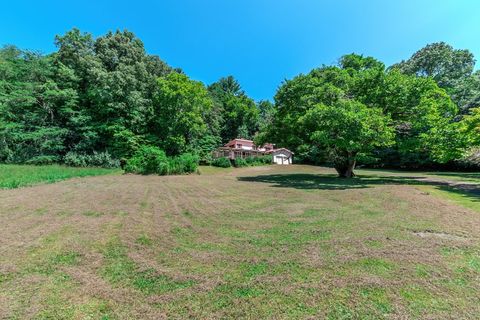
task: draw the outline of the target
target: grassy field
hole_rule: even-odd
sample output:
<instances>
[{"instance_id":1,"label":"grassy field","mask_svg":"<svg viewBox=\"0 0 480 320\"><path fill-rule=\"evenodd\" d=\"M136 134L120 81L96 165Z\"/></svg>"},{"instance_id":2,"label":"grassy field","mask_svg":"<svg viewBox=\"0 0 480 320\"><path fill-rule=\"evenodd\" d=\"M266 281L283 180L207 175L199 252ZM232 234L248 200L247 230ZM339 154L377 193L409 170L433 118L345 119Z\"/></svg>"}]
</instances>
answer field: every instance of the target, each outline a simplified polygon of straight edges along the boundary
<instances>
[{"instance_id":1,"label":"grassy field","mask_svg":"<svg viewBox=\"0 0 480 320\"><path fill-rule=\"evenodd\" d=\"M27 189L0 190L0 319L141 319L186 318L305 319L477 319L480 312L480 212L474 205L478 204L478 187L465 187L409 173L360 170L358 180L338 180L331 169L295 165L224 169L201 168L201 175L159 177L155 176L109 175L69 180Z\"/></svg>"},{"instance_id":2,"label":"grassy field","mask_svg":"<svg viewBox=\"0 0 480 320\"><path fill-rule=\"evenodd\" d=\"M420 171L410 172L406 171L386 170L377 170L361 169L357 171L361 174L369 176L404 176L406 175L412 177L412 176L417 177L424 178L441 179L466 182L480 183L480 172L450 172Z\"/></svg>"},{"instance_id":3,"label":"grassy field","mask_svg":"<svg viewBox=\"0 0 480 320\"><path fill-rule=\"evenodd\" d=\"M9 189L33 185L43 183L51 183L75 177L95 176L122 172L119 170L106 169L98 168L77 168L54 165L44 166L22 165L8 165L0 164L0 189Z\"/></svg>"}]
</instances>

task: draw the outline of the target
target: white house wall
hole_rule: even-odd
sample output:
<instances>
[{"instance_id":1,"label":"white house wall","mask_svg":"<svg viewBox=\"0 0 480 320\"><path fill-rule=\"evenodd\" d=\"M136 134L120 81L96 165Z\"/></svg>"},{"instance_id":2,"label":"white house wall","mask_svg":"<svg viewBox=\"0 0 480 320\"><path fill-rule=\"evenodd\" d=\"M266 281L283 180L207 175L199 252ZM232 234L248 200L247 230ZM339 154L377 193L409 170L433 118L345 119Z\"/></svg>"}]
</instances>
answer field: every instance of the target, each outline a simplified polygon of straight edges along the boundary
<instances>
[{"instance_id":1,"label":"white house wall","mask_svg":"<svg viewBox=\"0 0 480 320\"><path fill-rule=\"evenodd\" d=\"M292 164L292 156L290 153L283 151L279 151L281 152L275 152L273 155L273 162L276 164L283 164L285 165Z\"/></svg>"}]
</instances>

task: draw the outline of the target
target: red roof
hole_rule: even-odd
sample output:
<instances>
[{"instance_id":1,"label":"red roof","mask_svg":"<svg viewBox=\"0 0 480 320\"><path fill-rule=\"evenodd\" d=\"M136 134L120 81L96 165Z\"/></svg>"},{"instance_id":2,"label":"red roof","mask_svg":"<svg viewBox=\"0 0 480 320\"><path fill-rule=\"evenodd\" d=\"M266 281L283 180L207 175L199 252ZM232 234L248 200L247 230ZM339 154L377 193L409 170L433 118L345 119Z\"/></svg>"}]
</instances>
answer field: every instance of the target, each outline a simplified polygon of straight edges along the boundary
<instances>
[{"instance_id":1,"label":"red roof","mask_svg":"<svg viewBox=\"0 0 480 320\"><path fill-rule=\"evenodd\" d=\"M248 145L253 146L254 144L255 143L251 140L243 139L234 139L225 144L226 148L227 147L234 145L237 145L235 144L240 143L244 145Z\"/></svg>"}]
</instances>

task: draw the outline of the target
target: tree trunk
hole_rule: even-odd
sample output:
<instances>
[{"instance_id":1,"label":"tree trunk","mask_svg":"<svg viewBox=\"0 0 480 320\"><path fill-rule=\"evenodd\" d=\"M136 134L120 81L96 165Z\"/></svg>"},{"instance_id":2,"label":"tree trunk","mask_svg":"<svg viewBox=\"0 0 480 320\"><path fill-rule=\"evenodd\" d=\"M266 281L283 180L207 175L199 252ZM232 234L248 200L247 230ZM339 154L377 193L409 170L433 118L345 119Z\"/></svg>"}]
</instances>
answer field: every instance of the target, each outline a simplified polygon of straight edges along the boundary
<instances>
[{"instance_id":1,"label":"tree trunk","mask_svg":"<svg viewBox=\"0 0 480 320\"><path fill-rule=\"evenodd\" d=\"M355 176L354 170L356 163L355 156L350 154L347 158L342 161L335 164L335 168L337 172L341 178L351 178Z\"/></svg>"}]
</instances>

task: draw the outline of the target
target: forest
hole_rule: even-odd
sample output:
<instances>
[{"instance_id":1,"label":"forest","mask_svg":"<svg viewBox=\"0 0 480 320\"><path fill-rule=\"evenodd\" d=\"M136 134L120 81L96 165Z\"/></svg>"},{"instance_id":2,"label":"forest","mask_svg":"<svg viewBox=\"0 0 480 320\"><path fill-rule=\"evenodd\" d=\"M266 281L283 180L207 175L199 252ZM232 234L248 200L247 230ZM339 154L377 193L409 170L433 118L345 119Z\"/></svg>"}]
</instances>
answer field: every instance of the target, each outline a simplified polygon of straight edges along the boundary
<instances>
[{"instance_id":1,"label":"forest","mask_svg":"<svg viewBox=\"0 0 480 320\"><path fill-rule=\"evenodd\" d=\"M57 50L49 55L8 45L0 49L0 163L43 164L57 163L75 166L117 167L122 159L130 159L141 150L153 149L172 159L187 159L207 163L211 161L211 151L231 139L239 137L253 139L258 143L272 142L295 152L295 162L333 165L341 177L351 177L355 166L360 164L373 167L475 169L480 168L480 72L475 70L475 58L470 51L456 49L443 42L429 44L405 60L389 66L374 58L356 54L348 54L339 58L337 65L324 65L280 83L272 101L256 101L247 95L234 77L226 76L209 85L191 79L179 68L173 67L158 57L147 53L141 40L129 31L115 31L96 38L76 28L54 39Z\"/></svg>"}]
</instances>

